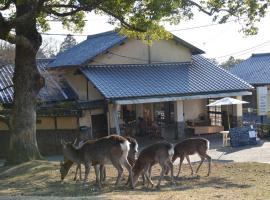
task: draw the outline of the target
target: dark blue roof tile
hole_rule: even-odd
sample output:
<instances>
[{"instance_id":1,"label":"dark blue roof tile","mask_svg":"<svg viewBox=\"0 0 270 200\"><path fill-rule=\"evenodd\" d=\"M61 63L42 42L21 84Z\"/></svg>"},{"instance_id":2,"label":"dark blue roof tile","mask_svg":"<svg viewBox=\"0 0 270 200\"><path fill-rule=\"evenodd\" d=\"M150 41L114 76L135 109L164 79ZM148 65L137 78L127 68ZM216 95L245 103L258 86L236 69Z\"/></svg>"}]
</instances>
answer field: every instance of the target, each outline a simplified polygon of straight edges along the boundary
<instances>
[{"instance_id":1,"label":"dark blue roof tile","mask_svg":"<svg viewBox=\"0 0 270 200\"><path fill-rule=\"evenodd\" d=\"M227 71L220 68L201 56L193 56L192 63L163 63L147 64L103 65L91 65L81 68L82 73L90 80L105 97L111 99L116 98L140 97L153 96L190 95L213 92L244 91L252 89L252 86L235 76L231 74Z\"/></svg>"},{"instance_id":2,"label":"dark blue roof tile","mask_svg":"<svg viewBox=\"0 0 270 200\"><path fill-rule=\"evenodd\" d=\"M114 46L123 42L127 37L123 36L121 36L115 32L114 31L111 31L103 33L89 36L88 37L85 41L84 41L60 54L57 55L55 61L51 63L50 63L49 67L51 68L58 67L65 67L76 66L84 64L92 59L98 55L105 52L108 49Z\"/></svg>"},{"instance_id":3,"label":"dark blue roof tile","mask_svg":"<svg viewBox=\"0 0 270 200\"><path fill-rule=\"evenodd\" d=\"M262 54L253 54L251 57L244 61L234 66L230 71L232 73L244 80L250 84L255 85L266 84L270 84L270 53L264 53Z\"/></svg>"},{"instance_id":4,"label":"dark blue roof tile","mask_svg":"<svg viewBox=\"0 0 270 200\"><path fill-rule=\"evenodd\" d=\"M39 99L43 101L59 101L77 98L70 94L72 93L67 93L67 86L66 84L64 89L63 89L61 84L60 84L53 79L51 75L47 72L46 67L52 60L53 59L37 59L37 66L41 74L45 79L45 85L40 91L37 97L37 99ZM0 69L0 89L5 89L1 91L0 92L0 102L4 104L12 103L14 90L13 89L13 83L12 79L14 71L14 65L10 64L5 64L7 65L2 65Z\"/></svg>"}]
</instances>

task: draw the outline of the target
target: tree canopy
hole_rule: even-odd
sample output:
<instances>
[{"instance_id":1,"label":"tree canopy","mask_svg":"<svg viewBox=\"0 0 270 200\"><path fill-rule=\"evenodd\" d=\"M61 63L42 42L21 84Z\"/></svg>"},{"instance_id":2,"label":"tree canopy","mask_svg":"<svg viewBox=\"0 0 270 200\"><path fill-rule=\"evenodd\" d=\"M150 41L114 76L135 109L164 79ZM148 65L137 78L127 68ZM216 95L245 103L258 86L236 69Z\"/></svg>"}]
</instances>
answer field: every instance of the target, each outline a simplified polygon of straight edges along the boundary
<instances>
[{"instance_id":1,"label":"tree canopy","mask_svg":"<svg viewBox=\"0 0 270 200\"><path fill-rule=\"evenodd\" d=\"M108 15L111 17L109 22L113 24L117 24L131 36L135 36L145 40L145 35L151 35L151 39L159 39L168 36L160 23L166 21L172 24L177 24L184 20L188 20L194 17L194 8L208 15L212 16L214 21L218 21L220 23L224 23L232 16L242 22L242 30L247 34L253 34L257 33L257 29L255 23L259 21L261 17L265 16L269 4L269 0L263 0L259 1L255 0L240 1L234 0L204 0L200 1L184 0L173 0L169 1L165 0L88 0L55 0L51 1L45 0L0 0L0 25L1 29L0 34L0 38L15 44L16 41L27 42L26 38L15 36L13 31L18 23L22 23L26 20L29 20L34 17L39 30L50 30L49 20L57 20L61 21L64 27L73 31L81 31L85 24L85 12L89 12L94 11L98 14L103 15ZM28 12L18 15L16 7L29 4L27 5L32 5Z\"/></svg>"}]
</instances>

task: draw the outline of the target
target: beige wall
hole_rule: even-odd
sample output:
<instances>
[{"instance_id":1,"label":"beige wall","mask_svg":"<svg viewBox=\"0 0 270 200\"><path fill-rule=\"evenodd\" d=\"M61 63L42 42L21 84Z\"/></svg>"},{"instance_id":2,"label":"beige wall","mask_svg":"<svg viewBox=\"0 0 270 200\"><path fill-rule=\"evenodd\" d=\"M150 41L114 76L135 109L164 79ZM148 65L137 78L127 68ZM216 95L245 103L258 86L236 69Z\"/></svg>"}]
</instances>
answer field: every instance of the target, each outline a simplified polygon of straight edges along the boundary
<instances>
[{"instance_id":1,"label":"beige wall","mask_svg":"<svg viewBox=\"0 0 270 200\"><path fill-rule=\"evenodd\" d=\"M99 100L104 98L102 95L96 88L92 83L88 82L88 100Z\"/></svg>"},{"instance_id":2,"label":"beige wall","mask_svg":"<svg viewBox=\"0 0 270 200\"><path fill-rule=\"evenodd\" d=\"M206 102L208 100L204 99L200 99L196 100L185 100L184 103L184 118L185 120L189 120L198 118L199 114L208 112L207 111Z\"/></svg>"},{"instance_id":3,"label":"beige wall","mask_svg":"<svg viewBox=\"0 0 270 200\"><path fill-rule=\"evenodd\" d=\"M79 125L81 126L85 126L92 127L91 122L92 121L91 118L91 114L89 110L85 110L84 112L83 110L82 117L79 118Z\"/></svg>"},{"instance_id":4,"label":"beige wall","mask_svg":"<svg viewBox=\"0 0 270 200\"><path fill-rule=\"evenodd\" d=\"M57 129L77 129L78 127L77 122L77 118L75 117L57 117Z\"/></svg>"},{"instance_id":5,"label":"beige wall","mask_svg":"<svg viewBox=\"0 0 270 200\"><path fill-rule=\"evenodd\" d=\"M37 129L40 130L51 130L55 129L55 118L53 117L40 117L42 118L38 118L37 121L38 121L37 125Z\"/></svg>"},{"instance_id":6,"label":"beige wall","mask_svg":"<svg viewBox=\"0 0 270 200\"><path fill-rule=\"evenodd\" d=\"M159 61L168 62L187 62L191 61L191 53L189 49L185 47L173 40L161 40L156 42L150 47L151 57L151 61L154 62L161 62Z\"/></svg>"},{"instance_id":7,"label":"beige wall","mask_svg":"<svg viewBox=\"0 0 270 200\"><path fill-rule=\"evenodd\" d=\"M97 57L91 64L104 64L102 63L111 64L131 64L148 63L149 54L148 48L150 48L150 56L151 62L182 62L191 61L191 52L185 47L173 40L165 40L154 42L152 46L148 46L139 40L129 39L123 44L115 47L108 51L114 53L106 53ZM138 58L136 59L126 58L127 57ZM117 56L121 55L126 56L126 57ZM119 54L114 56L113 54Z\"/></svg>"},{"instance_id":8,"label":"beige wall","mask_svg":"<svg viewBox=\"0 0 270 200\"><path fill-rule=\"evenodd\" d=\"M53 73L53 75L55 79L59 79L58 75L59 76L64 77L68 82L73 89L77 94L80 100L87 100L87 87L88 89L88 100L97 100L102 99L104 98L99 91L95 88L93 84L88 81L84 76L84 75L77 73L77 71L78 69L73 68L70 68L66 69L61 69L52 71L49 73Z\"/></svg>"}]
</instances>

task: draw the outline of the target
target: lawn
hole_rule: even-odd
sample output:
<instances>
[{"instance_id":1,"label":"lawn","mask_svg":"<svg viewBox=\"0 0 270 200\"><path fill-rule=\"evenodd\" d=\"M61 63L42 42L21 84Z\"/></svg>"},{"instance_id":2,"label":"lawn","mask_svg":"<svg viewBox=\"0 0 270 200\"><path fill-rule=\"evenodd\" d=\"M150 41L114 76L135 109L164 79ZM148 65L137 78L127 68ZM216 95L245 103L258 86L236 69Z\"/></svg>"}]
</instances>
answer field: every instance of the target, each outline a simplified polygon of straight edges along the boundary
<instances>
[{"instance_id":1,"label":"lawn","mask_svg":"<svg viewBox=\"0 0 270 200\"><path fill-rule=\"evenodd\" d=\"M207 168L206 162L202 167L199 176L190 176L190 170L187 165L183 166L182 174L181 178L176 179L176 184L172 186L169 181L169 177L165 177L160 190L152 189L148 189L139 182L136 189L132 190L125 186L125 180L120 187L115 187L114 182L116 179L116 172L111 166L107 167L107 173L108 177L101 190L97 191L93 190L94 177L92 168L90 179L89 186L85 187L82 181L76 182L72 180L74 175L75 167L73 167L70 173L62 184L60 181L59 163L44 161L34 161L17 166L9 167L0 167L0 199L5 199L9 196L13 196L8 199L74 199L71 197L78 197L75 199L93 199L95 194L95 199L145 199L149 200L154 199L242 199L270 199L270 165L257 163L220 163L214 162L212 166L212 174L208 177L205 176ZM153 179L156 184L160 170L157 165L153 171ZM176 173L176 165L175 167L175 175Z\"/></svg>"}]
</instances>

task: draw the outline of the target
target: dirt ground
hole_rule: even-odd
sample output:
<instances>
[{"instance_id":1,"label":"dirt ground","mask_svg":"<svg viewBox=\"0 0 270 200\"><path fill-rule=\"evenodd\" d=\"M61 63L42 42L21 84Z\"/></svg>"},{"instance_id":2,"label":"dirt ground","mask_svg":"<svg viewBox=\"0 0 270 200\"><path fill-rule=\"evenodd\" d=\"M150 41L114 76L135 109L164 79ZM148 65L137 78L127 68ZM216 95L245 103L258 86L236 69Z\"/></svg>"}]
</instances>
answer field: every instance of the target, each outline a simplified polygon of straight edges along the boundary
<instances>
[{"instance_id":1,"label":"dirt ground","mask_svg":"<svg viewBox=\"0 0 270 200\"><path fill-rule=\"evenodd\" d=\"M92 168L89 185L86 187L81 180L77 182L72 180L74 176L75 168L74 166L62 184L60 181L59 162L37 161L33 161L18 166L10 167L0 167L0 199L69 199L143 199L147 198L148 200L155 199L248 199L270 199L270 192L269 188L270 182L270 165L259 163L222 163L214 162L212 165L212 174L206 178L207 164L204 163L198 176L191 176L189 167L185 164L182 171L181 178L176 178L176 185L171 185L169 177L165 177L160 190L153 188L147 188L142 185L140 180L134 191L125 186L127 175L125 171L125 179L119 187L113 186L116 179L116 170L110 166L107 167L107 173L108 177L101 190L96 192L94 185L94 173ZM156 184L160 171L159 166L155 166L153 172L153 180ZM177 165L174 170L176 175Z\"/></svg>"}]
</instances>

